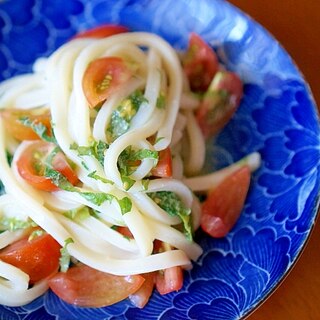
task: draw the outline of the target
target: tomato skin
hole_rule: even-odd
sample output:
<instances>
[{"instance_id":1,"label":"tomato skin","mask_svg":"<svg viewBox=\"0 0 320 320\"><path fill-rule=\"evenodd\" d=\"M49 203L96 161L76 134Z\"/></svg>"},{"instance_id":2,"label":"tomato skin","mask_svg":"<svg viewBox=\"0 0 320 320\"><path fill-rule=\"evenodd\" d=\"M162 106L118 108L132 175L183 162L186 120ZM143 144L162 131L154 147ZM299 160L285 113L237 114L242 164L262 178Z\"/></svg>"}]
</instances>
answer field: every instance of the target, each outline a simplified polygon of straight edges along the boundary
<instances>
[{"instance_id":1,"label":"tomato skin","mask_svg":"<svg viewBox=\"0 0 320 320\"><path fill-rule=\"evenodd\" d=\"M143 277L139 275L125 276L117 276L102 272L85 265L80 265L69 268L66 273L60 272L53 276L49 281L49 286L54 293L60 298L66 302L75 305L83 307L99 307L108 306L127 298L130 295L137 291L142 285L144 281Z\"/></svg>"},{"instance_id":2,"label":"tomato skin","mask_svg":"<svg viewBox=\"0 0 320 320\"><path fill-rule=\"evenodd\" d=\"M198 92L205 92L207 89L213 77L218 70L219 66L217 57L214 51L199 35L195 33L191 33L189 41L188 49L185 57L183 61L183 67L186 75L189 80L190 87L193 91Z\"/></svg>"},{"instance_id":3,"label":"tomato skin","mask_svg":"<svg viewBox=\"0 0 320 320\"><path fill-rule=\"evenodd\" d=\"M182 288L183 284L183 271L181 267L177 266L175 267L168 268L162 271L159 271L156 276L156 288L158 292L162 295L164 295L175 291L179 291Z\"/></svg>"},{"instance_id":4,"label":"tomato skin","mask_svg":"<svg viewBox=\"0 0 320 320\"><path fill-rule=\"evenodd\" d=\"M157 164L156 167L151 170L151 175L156 177L167 178L172 177L172 159L170 147L160 151L159 154L159 159Z\"/></svg>"},{"instance_id":5,"label":"tomato skin","mask_svg":"<svg viewBox=\"0 0 320 320\"><path fill-rule=\"evenodd\" d=\"M145 280L141 287L134 293L129 296L130 301L137 307L139 308L143 308L148 302L153 292L155 280L155 272L149 272L151 273L142 274L142 275Z\"/></svg>"},{"instance_id":6,"label":"tomato skin","mask_svg":"<svg viewBox=\"0 0 320 320\"><path fill-rule=\"evenodd\" d=\"M51 129L51 125L50 118L51 120L50 112L47 110L41 113L33 112L29 110L15 109L5 109L0 112L1 117L4 119L4 124L6 131L16 139L20 141L27 140L40 140L40 137L35 133L33 129L24 125L21 121L22 118L28 118L32 122L36 124L41 123L47 128L47 134L50 135Z\"/></svg>"},{"instance_id":7,"label":"tomato skin","mask_svg":"<svg viewBox=\"0 0 320 320\"><path fill-rule=\"evenodd\" d=\"M36 283L38 281L46 278L58 272L59 267L60 249L61 247L57 241L49 234L44 234L28 242L28 237L26 237L13 243L0 251L0 259L5 262L15 266L26 273L30 276L30 284Z\"/></svg>"},{"instance_id":8,"label":"tomato skin","mask_svg":"<svg viewBox=\"0 0 320 320\"><path fill-rule=\"evenodd\" d=\"M243 87L242 82L238 75L232 72L226 71L219 71L215 76L196 114L196 118L205 138L207 138L216 134L227 124L239 106L243 93Z\"/></svg>"},{"instance_id":9,"label":"tomato skin","mask_svg":"<svg viewBox=\"0 0 320 320\"><path fill-rule=\"evenodd\" d=\"M173 267L158 271L155 276L155 286L158 292L162 295L167 294L171 292L178 291L182 288L183 284L183 269L179 266L175 266L177 267ZM173 249L170 245L159 240L154 240L154 252L162 252Z\"/></svg>"},{"instance_id":10,"label":"tomato skin","mask_svg":"<svg viewBox=\"0 0 320 320\"><path fill-rule=\"evenodd\" d=\"M36 155L39 152L45 155L49 153L55 148L54 144L43 141L36 141L31 143L26 148L21 154L16 163L18 172L22 178L32 186L37 189L50 192L59 190L59 188L52 182L50 178L43 176L43 173L37 172L35 167L37 162ZM68 179L70 183L74 185L78 182L78 178L76 174L67 161L64 155L60 151L53 159L52 163L53 169L60 172L62 174Z\"/></svg>"},{"instance_id":11,"label":"tomato skin","mask_svg":"<svg viewBox=\"0 0 320 320\"><path fill-rule=\"evenodd\" d=\"M128 28L120 25L113 25L109 24L111 25L104 25L98 26L82 32L80 32L73 37L73 39L86 38L103 38L122 33L128 32L129 30Z\"/></svg>"},{"instance_id":12,"label":"tomato skin","mask_svg":"<svg viewBox=\"0 0 320 320\"><path fill-rule=\"evenodd\" d=\"M218 186L208 193L207 199L202 203L201 226L204 231L213 237L219 238L225 236L230 231L237 221L242 211L248 191L250 183L250 169L245 165L237 170L236 172L226 177Z\"/></svg>"},{"instance_id":13,"label":"tomato skin","mask_svg":"<svg viewBox=\"0 0 320 320\"><path fill-rule=\"evenodd\" d=\"M118 57L104 57L92 61L88 66L84 74L82 81L82 85L83 91L91 108L93 108L99 105L107 99L117 88L123 84L128 81L131 76L131 72L124 62L124 60Z\"/></svg>"},{"instance_id":14,"label":"tomato skin","mask_svg":"<svg viewBox=\"0 0 320 320\"><path fill-rule=\"evenodd\" d=\"M128 238L133 239L133 236L129 228L127 227L126 227L119 226L115 229L125 237Z\"/></svg>"}]
</instances>

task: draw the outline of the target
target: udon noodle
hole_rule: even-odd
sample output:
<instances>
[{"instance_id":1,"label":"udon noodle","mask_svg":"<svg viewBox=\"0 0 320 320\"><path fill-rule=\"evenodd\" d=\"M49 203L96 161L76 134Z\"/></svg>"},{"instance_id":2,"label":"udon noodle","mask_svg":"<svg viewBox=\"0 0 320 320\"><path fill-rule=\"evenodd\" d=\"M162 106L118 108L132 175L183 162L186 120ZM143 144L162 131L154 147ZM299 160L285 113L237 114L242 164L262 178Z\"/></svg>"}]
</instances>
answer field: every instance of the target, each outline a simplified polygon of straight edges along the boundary
<instances>
[{"instance_id":1,"label":"udon noodle","mask_svg":"<svg viewBox=\"0 0 320 320\"><path fill-rule=\"evenodd\" d=\"M50 113L55 143L73 165L79 179L76 189L61 188L53 192L42 191L32 187L22 178L17 167L17 161L32 142L26 140L18 143L4 128L4 119L0 118L0 177L6 193L0 197L0 217L32 222L48 233L64 248L67 239L73 239L66 249L74 261L80 262L98 270L116 275L126 275L139 274L179 266L190 269L192 260L197 260L202 252L201 247L187 236L180 217L168 214L150 194L155 195L159 192L168 192L176 195L184 208L190 209L187 214L192 230L199 228L200 203L194 192L210 188L215 180L214 173L208 176L196 177L201 172L205 159L205 141L193 113L200 101L192 95L185 80L177 53L165 40L153 34L132 32L101 39L75 39L65 44L50 56L36 60L32 73L15 77L2 83L0 87L0 109L48 109ZM108 56L119 57L131 64L135 74L97 108L90 108L82 87L81 81L88 66L93 60ZM0 260L0 304L15 306L26 304L42 294L48 289L46 279L29 286L29 276L18 268ZM115 137L110 134L110 124L118 106L136 92L140 92L142 96L139 107L125 132ZM171 151L173 162L172 178L150 178L150 172L158 162L157 153L169 147ZM118 161L126 150L142 151L146 156L141 158L124 180ZM4 248L25 235L27 229L5 230L0 234L0 248ZM65 212L81 210L88 207L94 213L83 219L72 219L66 216ZM92 154L81 152L99 144L104 145L102 161ZM154 254L154 239L168 243L172 249ZM128 238L117 231L117 226L126 226L134 237ZM258 155L252 153L250 166L252 170L257 167ZM108 195L100 201L95 201L85 195ZM8 164L7 153L13 154L12 164ZM165 97L160 108L158 104L160 96Z\"/></svg>"}]
</instances>

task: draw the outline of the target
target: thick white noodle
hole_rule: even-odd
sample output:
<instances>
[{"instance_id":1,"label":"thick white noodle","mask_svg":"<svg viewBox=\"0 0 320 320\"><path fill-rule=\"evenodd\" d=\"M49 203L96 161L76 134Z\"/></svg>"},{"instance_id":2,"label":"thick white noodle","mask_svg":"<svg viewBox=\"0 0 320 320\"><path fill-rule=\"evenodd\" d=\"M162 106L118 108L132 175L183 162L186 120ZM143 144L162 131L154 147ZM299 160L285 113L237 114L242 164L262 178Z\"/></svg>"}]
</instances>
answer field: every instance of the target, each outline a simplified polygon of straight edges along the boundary
<instances>
[{"instance_id":1,"label":"thick white noodle","mask_svg":"<svg viewBox=\"0 0 320 320\"><path fill-rule=\"evenodd\" d=\"M205 160L205 144L201 130L198 124L192 111L185 112L187 120L187 131L189 142L189 150L187 159L184 159L185 167L185 171L188 176L194 175L198 173L202 168L204 164Z\"/></svg>"},{"instance_id":2,"label":"thick white noodle","mask_svg":"<svg viewBox=\"0 0 320 320\"><path fill-rule=\"evenodd\" d=\"M237 162L232 164L229 166L214 172L206 175L188 178L183 179L183 181L192 191L201 192L209 190L219 185L227 175L231 174L237 170L244 165L248 166L251 172L252 172L259 168L261 161L261 155L257 152L253 152Z\"/></svg>"},{"instance_id":3,"label":"thick white noodle","mask_svg":"<svg viewBox=\"0 0 320 320\"><path fill-rule=\"evenodd\" d=\"M187 254L189 258L193 260L197 260L202 253L202 250L200 246L194 242L190 242L183 234L176 229L162 223L157 222L150 220L149 223L150 227L153 229L155 237L160 240L182 250Z\"/></svg>"},{"instance_id":4,"label":"thick white noodle","mask_svg":"<svg viewBox=\"0 0 320 320\"><path fill-rule=\"evenodd\" d=\"M198 97L197 97L193 94L189 92L183 92L181 98L181 106L180 106L182 110L195 110L199 107L200 103L200 101Z\"/></svg>"},{"instance_id":5,"label":"thick white noodle","mask_svg":"<svg viewBox=\"0 0 320 320\"><path fill-rule=\"evenodd\" d=\"M169 215L162 209L146 194L142 192L137 192L132 194L132 197L135 201L135 203L139 210L144 213L144 215L153 219L169 225L175 225L180 223L181 222L178 217L173 217Z\"/></svg>"},{"instance_id":6,"label":"thick white noodle","mask_svg":"<svg viewBox=\"0 0 320 320\"><path fill-rule=\"evenodd\" d=\"M10 244L18 240L24 236L25 234L25 230L19 230L17 231L5 231L1 233L0 234L0 249L4 248Z\"/></svg>"},{"instance_id":7,"label":"thick white noodle","mask_svg":"<svg viewBox=\"0 0 320 320\"><path fill-rule=\"evenodd\" d=\"M93 127L93 137L98 141L106 141L106 129L110 119L113 110L119 105L121 101L127 97L136 90L140 88L144 83L143 79L139 78L133 78L128 81L128 83L121 87L121 89L114 94L110 99L106 100L96 116L95 121Z\"/></svg>"},{"instance_id":8,"label":"thick white noodle","mask_svg":"<svg viewBox=\"0 0 320 320\"><path fill-rule=\"evenodd\" d=\"M24 107L23 105L16 103L17 99L23 95L27 93L32 92L39 89L44 84L44 80L42 75L34 74L28 74L26 75L21 75L6 81L0 84L0 109ZM44 101L39 101L36 106L41 106L46 102Z\"/></svg>"},{"instance_id":9,"label":"thick white noodle","mask_svg":"<svg viewBox=\"0 0 320 320\"><path fill-rule=\"evenodd\" d=\"M0 260L0 277L1 275L0 282L1 284L8 287L9 288L19 290L25 290L28 288L29 276L24 272L10 264L4 262Z\"/></svg>"},{"instance_id":10,"label":"thick white noodle","mask_svg":"<svg viewBox=\"0 0 320 320\"><path fill-rule=\"evenodd\" d=\"M159 36L143 32L120 34L102 39L80 39L71 41L52 54L49 58L37 60L34 65L34 73L3 82L0 86L0 108L34 108L40 106L50 109L54 134L58 145L69 160L73 163L80 182L74 190L61 190L50 193L37 190L26 183L19 173L17 161L32 142L24 141L19 144L5 132L2 117L0 117L0 180L4 183L6 195L0 196L0 217L14 217L24 220L30 219L51 235L62 247L70 237L74 242L68 244L67 249L72 258L100 271L123 276L156 271L176 266L191 268L191 260L197 260L203 251L200 246L187 238L180 229L181 219L177 216L171 216L149 197L147 193L160 191L173 192L182 200L184 206L191 209L192 226L195 231L200 225L201 204L192 191L204 191L217 184L225 175L241 165L245 160L219 172L201 177L185 177L198 173L202 168L205 157L205 143L193 113L201 102L190 91L177 54L173 48ZM82 85L82 79L89 64L96 59L114 55L124 59L133 74L129 81L111 95L100 107L90 109ZM0 260L0 304L11 306L23 305L35 299L48 289L46 279L29 287L29 276L20 270ZM150 172L158 161L147 157L139 162L135 171L128 174L134 183L128 191L122 179L118 159L128 147L137 150L161 151L170 147L173 159L173 178L149 178ZM131 120L128 130L116 139L110 138L108 130L113 112L126 99L139 89L145 98ZM27 234L30 229L0 232L0 250ZM80 155L77 146L90 149L97 141L109 145L104 152L104 161L92 154ZM66 211L79 210L86 206L95 214L84 219L67 217ZM84 192L95 194L108 194L112 200L98 204L84 197ZM154 240L160 240L168 244L172 250L154 254ZM246 161L252 170L259 165L260 159L257 154L251 154ZM118 226L127 227L134 238L126 238L117 230ZM120 203L126 198L132 204L125 214ZM14 156L11 166L7 163L6 150L10 150ZM188 145L185 160L182 155L185 141Z\"/></svg>"},{"instance_id":11,"label":"thick white noodle","mask_svg":"<svg viewBox=\"0 0 320 320\"><path fill-rule=\"evenodd\" d=\"M68 244L68 252L78 260L92 267L102 271L118 275L127 275L154 271L180 265L186 266L190 265L190 261L184 252L180 250L175 250L136 259L114 259L95 253L78 242ZM22 189L16 181L7 163L4 151L4 145L3 140L5 135L3 130L2 121L0 118L0 165L2 169L0 173L0 179L6 183L8 194L17 195L16 201L26 206L31 218L40 226L49 233L63 246L65 239L72 238L70 233L60 224L54 214L40 204L27 194ZM130 215L128 221L130 220Z\"/></svg>"}]
</instances>

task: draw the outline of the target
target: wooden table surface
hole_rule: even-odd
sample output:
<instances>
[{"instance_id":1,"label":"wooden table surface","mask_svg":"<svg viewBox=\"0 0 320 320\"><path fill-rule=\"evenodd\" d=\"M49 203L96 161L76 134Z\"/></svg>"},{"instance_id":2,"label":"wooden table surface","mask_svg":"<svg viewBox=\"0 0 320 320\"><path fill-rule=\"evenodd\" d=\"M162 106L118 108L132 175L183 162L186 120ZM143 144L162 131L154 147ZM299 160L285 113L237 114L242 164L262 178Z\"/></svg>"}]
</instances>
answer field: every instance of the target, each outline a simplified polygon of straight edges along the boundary
<instances>
[{"instance_id":1,"label":"wooden table surface","mask_svg":"<svg viewBox=\"0 0 320 320\"><path fill-rule=\"evenodd\" d=\"M274 35L290 54L304 75L311 88L318 105L320 108L320 0L228 0L233 4L237 6L256 20ZM279 287L247 320L320 320L320 218L319 218L303 253L291 272Z\"/></svg>"}]
</instances>

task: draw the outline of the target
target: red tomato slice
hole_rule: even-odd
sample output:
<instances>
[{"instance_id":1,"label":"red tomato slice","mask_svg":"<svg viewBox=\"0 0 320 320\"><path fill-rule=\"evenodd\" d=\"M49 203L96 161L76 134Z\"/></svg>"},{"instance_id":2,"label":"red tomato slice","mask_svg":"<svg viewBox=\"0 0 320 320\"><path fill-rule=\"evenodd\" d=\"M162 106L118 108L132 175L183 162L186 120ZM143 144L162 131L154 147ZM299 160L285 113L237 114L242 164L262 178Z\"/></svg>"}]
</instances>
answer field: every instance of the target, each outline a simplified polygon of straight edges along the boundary
<instances>
[{"instance_id":1,"label":"red tomato slice","mask_svg":"<svg viewBox=\"0 0 320 320\"><path fill-rule=\"evenodd\" d=\"M39 140L40 138L34 131L33 129L24 125L21 120L24 118L28 118L32 122L36 124L42 123L47 129L47 134L50 135L51 131L51 127L50 118L51 120L50 112L46 110L41 113L37 113L36 111L23 110L19 109L6 109L1 111L0 115L4 120L4 125L7 132L15 138L20 141L27 140Z\"/></svg>"},{"instance_id":2,"label":"red tomato slice","mask_svg":"<svg viewBox=\"0 0 320 320\"><path fill-rule=\"evenodd\" d=\"M128 227L124 227L118 226L117 229L117 231L123 235L124 237L131 238L132 240L133 236L129 228Z\"/></svg>"},{"instance_id":3,"label":"red tomato slice","mask_svg":"<svg viewBox=\"0 0 320 320\"><path fill-rule=\"evenodd\" d=\"M82 86L84 93L91 108L93 108L99 105L109 97L117 88L123 84L128 81L131 76L131 72L129 68L125 64L124 60L118 57L103 57L105 58L100 58L93 61L89 64L84 74L82 81Z\"/></svg>"},{"instance_id":4,"label":"red tomato slice","mask_svg":"<svg viewBox=\"0 0 320 320\"><path fill-rule=\"evenodd\" d=\"M18 171L20 175L24 180L37 189L50 192L59 190L59 188L52 182L50 178L44 176L44 162L48 156L54 149L56 147L54 144L43 141L37 141L30 144L21 154L16 163ZM54 157L51 164L54 170L58 171L67 178L70 183L74 185L78 182L78 178L76 174L67 161L65 157L62 152L58 152Z\"/></svg>"},{"instance_id":5,"label":"red tomato slice","mask_svg":"<svg viewBox=\"0 0 320 320\"><path fill-rule=\"evenodd\" d=\"M152 176L165 178L172 177L172 160L170 148L166 148L166 149L160 151L159 154L159 159L156 167L152 169L151 174Z\"/></svg>"},{"instance_id":6,"label":"red tomato slice","mask_svg":"<svg viewBox=\"0 0 320 320\"><path fill-rule=\"evenodd\" d=\"M250 182L250 171L247 166L243 166L234 173L226 177L217 187L210 191L207 198L202 205L201 226L204 231L213 237L223 237L232 229L239 217L242 211L248 191Z\"/></svg>"},{"instance_id":7,"label":"red tomato slice","mask_svg":"<svg viewBox=\"0 0 320 320\"><path fill-rule=\"evenodd\" d=\"M239 78L237 74L227 71L219 71L215 76L196 114L196 117L200 127L205 137L207 138L219 132L229 121L237 109L240 103L240 101L243 95L243 87L241 79Z\"/></svg>"},{"instance_id":8,"label":"red tomato slice","mask_svg":"<svg viewBox=\"0 0 320 320\"><path fill-rule=\"evenodd\" d=\"M155 276L155 285L158 292L162 295L175 291L177 291L181 289L183 285L183 269L179 266L175 266L177 267L173 267L158 271ZM158 240L154 240L154 252L158 253L166 251L171 249L172 247L168 244Z\"/></svg>"},{"instance_id":9,"label":"red tomato slice","mask_svg":"<svg viewBox=\"0 0 320 320\"><path fill-rule=\"evenodd\" d=\"M130 295L137 291L142 285L144 281L143 277L139 275L121 276L116 276L96 270L85 265L79 265L68 269L66 273L59 272L49 280L49 285L53 292L60 298L66 302L75 305L83 307L99 307L108 306L127 298Z\"/></svg>"},{"instance_id":10,"label":"red tomato slice","mask_svg":"<svg viewBox=\"0 0 320 320\"><path fill-rule=\"evenodd\" d=\"M128 32L130 30L129 29L123 26L119 25L100 25L102 26L95 27L85 31L79 33L75 35L73 39L84 38L103 38L111 36L116 34Z\"/></svg>"},{"instance_id":11,"label":"red tomato slice","mask_svg":"<svg viewBox=\"0 0 320 320\"><path fill-rule=\"evenodd\" d=\"M185 57L183 61L183 67L190 84L191 89L196 92L205 92L207 89L213 77L218 70L219 65L217 57L213 49L207 44L203 40L200 36L195 33L191 33L188 49Z\"/></svg>"},{"instance_id":12,"label":"red tomato slice","mask_svg":"<svg viewBox=\"0 0 320 320\"><path fill-rule=\"evenodd\" d=\"M155 279L155 275L154 271L149 273L143 274L142 275L145 280L141 287L135 293L130 295L129 298L132 303L137 307L139 308L143 308L148 302L152 294L154 286Z\"/></svg>"},{"instance_id":13,"label":"red tomato slice","mask_svg":"<svg viewBox=\"0 0 320 320\"><path fill-rule=\"evenodd\" d=\"M178 266L174 267L168 268L162 271L159 271L156 276L156 288L158 292L162 295L163 295L167 294L171 292L178 291L182 288L183 284L183 271L181 267Z\"/></svg>"},{"instance_id":14,"label":"red tomato slice","mask_svg":"<svg viewBox=\"0 0 320 320\"><path fill-rule=\"evenodd\" d=\"M60 250L61 246L55 241L53 237L48 234L36 237L36 238L28 242L28 236L6 247L0 251L0 259L5 262L17 267L26 273L30 276L30 284L32 284L47 277L52 275L58 271L59 266Z\"/></svg>"}]
</instances>

